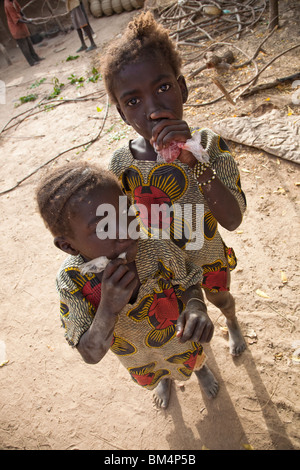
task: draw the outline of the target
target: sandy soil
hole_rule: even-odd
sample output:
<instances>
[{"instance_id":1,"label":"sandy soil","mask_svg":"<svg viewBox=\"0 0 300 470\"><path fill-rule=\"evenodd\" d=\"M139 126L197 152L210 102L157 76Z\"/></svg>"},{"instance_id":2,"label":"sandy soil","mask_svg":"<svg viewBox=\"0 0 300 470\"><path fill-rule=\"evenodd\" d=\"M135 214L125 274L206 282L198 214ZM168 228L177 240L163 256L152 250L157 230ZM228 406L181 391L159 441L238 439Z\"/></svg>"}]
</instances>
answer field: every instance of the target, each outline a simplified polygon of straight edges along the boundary
<instances>
[{"instance_id":1,"label":"sandy soil","mask_svg":"<svg viewBox=\"0 0 300 470\"><path fill-rule=\"evenodd\" d=\"M220 382L220 392L215 400L209 401L203 396L194 377L183 386L174 383L169 409L163 411L154 409L151 393L136 386L110 351L99 365L86 365L64 340L58 312L58 300L54 283L55 275L64 255L56 249L36 210L34 190L42 172L37 172L16 189L1 196L1 264L4 272L1 287L1 321L0 340L5 343L7 363L0 368L0 449L199 450L203 449L220 450L253 448L257 450L300 449L299 428L299 364L293 355L300 346L299 325L299 184L299 166L257 150L229 143L240 167L243 187L248 201L248 209L241 226L234 233L222 232L227 245L235 247L239 265L232 276L232 292L236 299L239 319L248 344L246 352L239 358L231 358L228 349L228 340L222 329L225 320L213 306L208 308L215 325L215 335L207 350L210 366ZM90 140L104 126L99 139L87 149L78 148L59 157L54 164L75 159L83 159L106 164L113 150L122 145L132 135L130 129L123 124L113 108L107 106L105 94L98 93L98 100L64 104L55 109L34 114L1 134L1 191L8 189L25 176L64 150ZM80 59L66 62L66 58L80 46L75 32L45 41L35 49L46 59L37 67L28 67L18 49L11 51L13 66L1 65L0 78L6 82L6 105L1 105L0 125L1 129L12 117L33 107L38 101L14 108L20 97L35 92L40 100L53 90L53 77L65 84L60 97L72 98L103 90L102 81L85 83L79 90L67 80L72 74L84 78L91 76L92 62L106 42L128 22L132 12L91 21L97 35L98 53L80 54ZM223 117L250 112L269 97L292 94L290 86L281 91L277 89L240 103L234 110L224 99L212 107L185 110L188 122L208 125ZM283 58L267 75L295 73L297 65L295 52L294 61ZM273 41L273 47L285 47L291 33L290 25L284 24ZM244 43L253 52L259 36L250 36ZM47 80L36 89L29 88L32 83L43 78ZM287 282L282 281L282 271L286 274ZM299 106L292 111L299 114ZM268 296L262 297L258 289Z\"/></svg>"}]
</instances>

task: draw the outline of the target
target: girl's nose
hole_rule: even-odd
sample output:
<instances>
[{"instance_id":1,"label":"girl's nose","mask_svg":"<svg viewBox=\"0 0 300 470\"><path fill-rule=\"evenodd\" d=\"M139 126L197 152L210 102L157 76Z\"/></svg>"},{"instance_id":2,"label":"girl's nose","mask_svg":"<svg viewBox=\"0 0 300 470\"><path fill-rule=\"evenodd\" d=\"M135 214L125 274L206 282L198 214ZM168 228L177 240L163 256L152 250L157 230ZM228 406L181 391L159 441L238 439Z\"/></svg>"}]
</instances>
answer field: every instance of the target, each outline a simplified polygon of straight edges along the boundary
<instances>
[{"instance_id":1,"label":"girl's nose","mask_svg":"<svg viewBox=\"0 0 300 470\"><path fill-rule=\"evenodd\" d=\"M150 120L156 120L161 118L161 113L162 111L161 106L159 102L153 98L152 98L148 100L147 105L147 119Z\"/></svg>"},{"instance_id":2,"label":"girl's nose","mask_svg":"<svg viewBox=\"0 0 300 470\"><path fill-rule=\"evenodd\" d=\"M160 121L158 120L162 119L162 113L160 109L156 109L156 110L150 113L148 119L151 121Z\"/></svg>"}]
</instances>

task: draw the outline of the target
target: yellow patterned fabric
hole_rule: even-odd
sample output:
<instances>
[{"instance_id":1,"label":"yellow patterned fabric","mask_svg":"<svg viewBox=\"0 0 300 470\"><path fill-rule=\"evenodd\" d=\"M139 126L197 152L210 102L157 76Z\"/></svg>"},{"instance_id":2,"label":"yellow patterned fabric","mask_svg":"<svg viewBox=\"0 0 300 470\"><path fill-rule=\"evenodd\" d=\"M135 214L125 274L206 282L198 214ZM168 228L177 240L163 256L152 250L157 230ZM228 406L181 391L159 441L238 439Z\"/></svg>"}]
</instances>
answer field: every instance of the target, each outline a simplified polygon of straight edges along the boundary
<instances>
[{"instance_id":1,"label":"yellow patterned fabric","mask_svg":"<svg viewBox=\"0 0 300 470\"><path fill-rule=\"evenodd\" d=\"M182 292L202 280L202 269L194 265L184 256L184 252L170 241L163 243L159 240L138 240L139 244L136 265L141 284L137 299L133 304L129 304L120 312L114 331L111 351L117 355L121 363L125 366L133 380L138 384L148 389L154 389L161 379L166 377L178 380L187 380L191 375L194 369L202 367L206 357L200 343L191 342L181 343L176 336L176 326L177 320L184 307L182 299ZM62 265L57 276L57 289L60 295L61 319L67 341L72 346L76 346L82 335L91 325L101 298L101 283L95 274L82 275L79 268L84 262L83 258L79 255L68 257Z\"/></svg>"},{"instance_id":2,"label":"yellow patterned fabric","mask_svg":"<svg viewBox=\"0 0 300 470\"><path fill-rule=\"evenodd\" d=\"M130 143L119 149L114 153L109 166L110 170L119 178L124 190L131 198L132 202L138 207L148 208L148 218L151 205L164 203L168 206L176 205L182 209L179 215L162 217L161 225L164 230L169 229L170 237L176 245L184 251L192 262L203 268L203 281L202 286L212 292L217 292L221 290L228 290L227 281L227 268L231 270L236 267L236 259L233 249L226 246L218 230L218 224L211 212L201 190L189 166L177 160L171 163L163 163L135 160L131 152ZM246 209L246 199L241 187L240 177L237 165L223 139L209 129L203 129L195 131L201 133L201 144L209 155L211 165L219 179L227 186L238 202L242 215ZM138 214L140 225L146 236L151 237L155 231L150 229L151 222L147 217L146 210L141 209ZM199 237L199 227L198 222L201 217L203 223L201 229L202 233L201 246L192 245L193 234ZM201 208L200 217L196 211L196 207ZM177 235L177 231L184 235L180 239Z\"/></svg>"}]
</instances>

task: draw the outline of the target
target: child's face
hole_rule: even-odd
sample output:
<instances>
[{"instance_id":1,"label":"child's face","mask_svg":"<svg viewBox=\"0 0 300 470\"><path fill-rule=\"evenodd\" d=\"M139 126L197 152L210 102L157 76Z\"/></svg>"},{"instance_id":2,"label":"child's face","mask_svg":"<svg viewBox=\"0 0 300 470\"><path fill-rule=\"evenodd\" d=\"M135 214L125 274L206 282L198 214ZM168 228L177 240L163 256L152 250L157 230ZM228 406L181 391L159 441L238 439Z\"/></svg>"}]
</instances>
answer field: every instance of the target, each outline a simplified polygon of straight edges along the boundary
<instances>
[{"instance_id":1,"label":"child's face","mask_svg":"<svg viewBox=\"0 0 300 470\"><path fill-rule=\"evenodd\" d=\"M154 57L146 59L134 64L129 64L124 67L116 79L114 85L114 92L118 102L117 108L124 121L135 129L135 131L149 141L152 136L152 128L162 119L174 119L181 120L183 115L183 104L187 98L187 88L183 77L176 77L172 68L162 57Z\"/></svg>"},{"instance_id":2,"label":"child's face","mask_svg":"<svg viewBox=\"0 0 300 470\"><path fill-rule=\"evenodd\" d=\"M104 255L109 259L116 259L121 253L126 252L127 263L135 260L137 249L137 240L130 239L128 235L128 226L134 217L127 216L122 218L125 223L125 227L122 226L121 231L119 225L119 208L119 196L124 196L119 186L116 184L106 188L95 188L89 193L84 201L76 202L70 222L70 227L72 232L71 236L64 237L71 248L67 250L59 246L63 250L74 255L80 254L88 260L94 259ZM100 239L97 233L97 226L103 219L107 220L107 212L101 211L102 215L97 215L97 208L99 213L99 206L104 205L110 210L109 214L114 213L112 206L115 210L116 220L109 220L116 228L116 237L103 239Z\"/></svg>"}]
</instances>

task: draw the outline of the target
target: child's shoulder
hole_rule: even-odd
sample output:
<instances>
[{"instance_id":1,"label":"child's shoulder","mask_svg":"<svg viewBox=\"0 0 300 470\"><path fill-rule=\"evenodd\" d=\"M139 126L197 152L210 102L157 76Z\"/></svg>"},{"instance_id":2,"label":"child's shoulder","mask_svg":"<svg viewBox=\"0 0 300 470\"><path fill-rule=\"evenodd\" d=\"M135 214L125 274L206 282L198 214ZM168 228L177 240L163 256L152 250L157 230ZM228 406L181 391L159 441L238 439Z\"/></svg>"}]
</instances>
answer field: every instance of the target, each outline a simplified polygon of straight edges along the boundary
<instances>
[{"instance_id":1,"label":"child's shoulder","mask_svg":"<svg viewBox=\"0 0 300 470\"><path fill-rule=\"evenodd\" d=\"M130 148L129 141L127 144L121 147L114 151L114 152L109 163L109 170L110 170L118 176L125 170L123 169L128 167L133 157Z\"/></svg>"},{"instance_id":2,"label":"child's shoulder","mask_svg":"<svg viewBox=\"0 0 300 470\"><path fill-rule=\"evenodd\" d=\"M222 137L218 134L212 130L208 128L192 128L192 134L195 132L199 132L201 136L201 144L206 151L213 154L217 156L220 152L223 153L231 153L226 143Z\"/></svg>"},{"instance_id":3,"label":"child's shoulder","mask_svg":"<svg viewBox=\"0 0 300 470\"><path fill-rule=\"evenodd\" d=\"M71 277L70 274L75 271L81 272L80 271L80 267L84 262L84 260L81 255L74 256L70 255L62 262L62 263L57 273L57 285L62 288L67 284L69 285L71 281Z\"/></svg>"}]
</instances>

